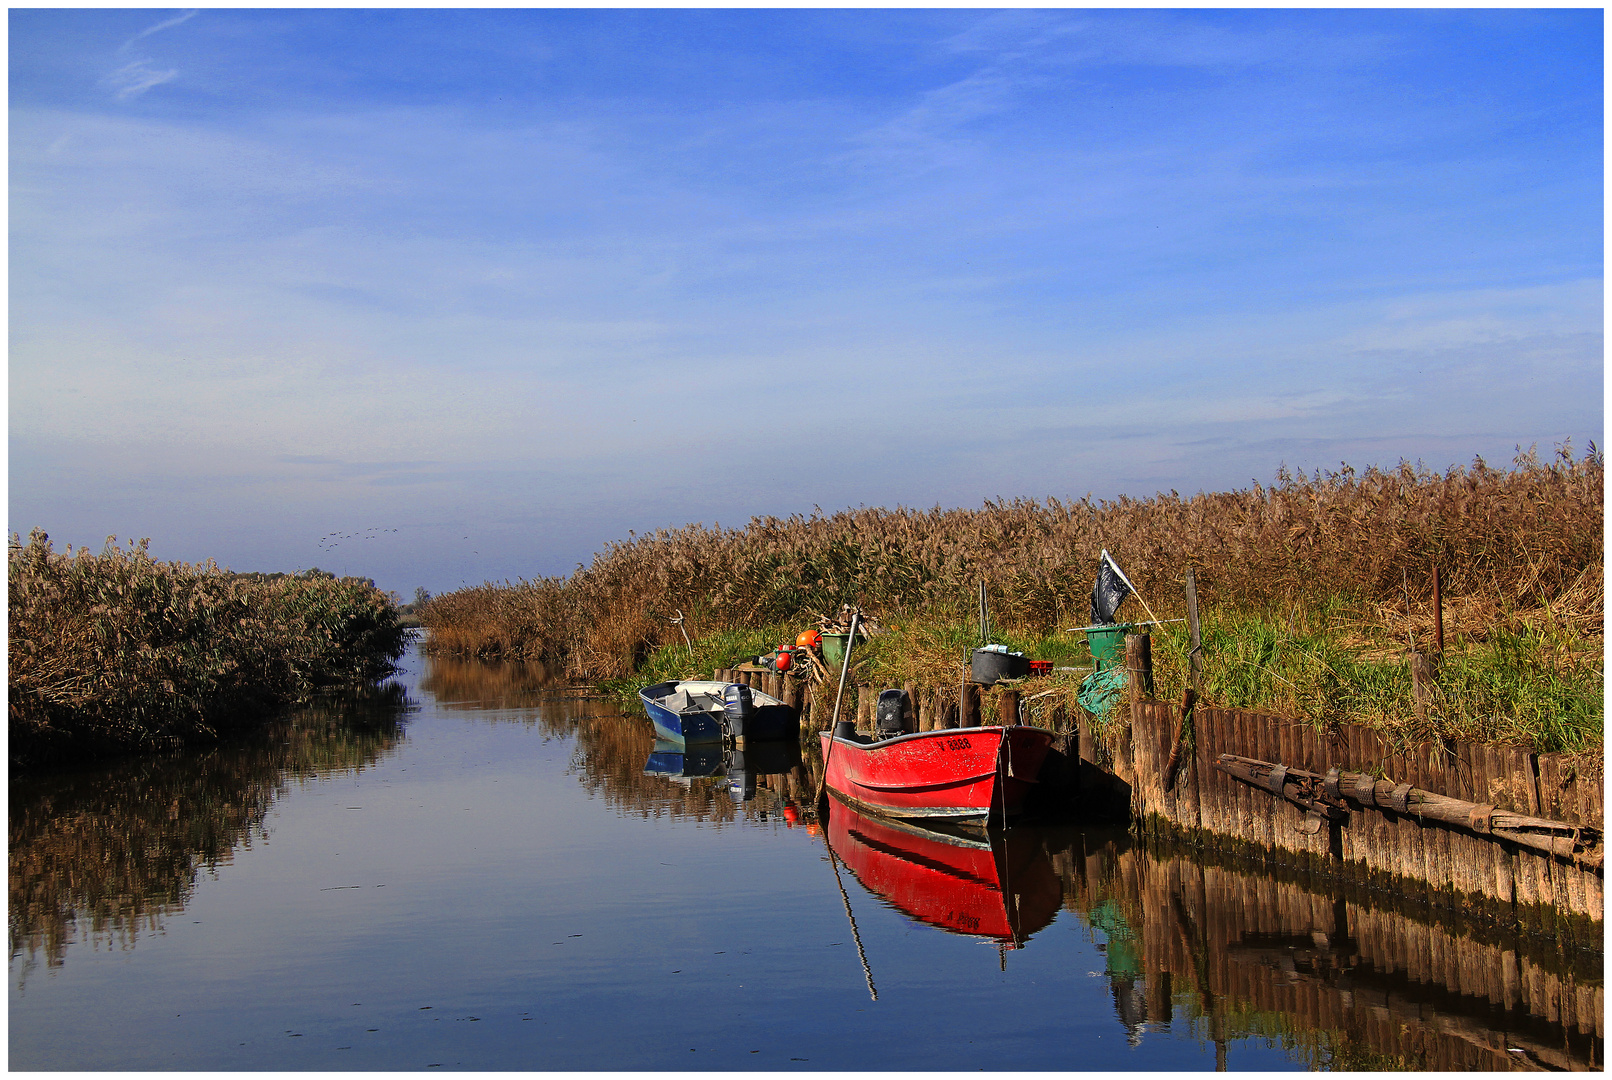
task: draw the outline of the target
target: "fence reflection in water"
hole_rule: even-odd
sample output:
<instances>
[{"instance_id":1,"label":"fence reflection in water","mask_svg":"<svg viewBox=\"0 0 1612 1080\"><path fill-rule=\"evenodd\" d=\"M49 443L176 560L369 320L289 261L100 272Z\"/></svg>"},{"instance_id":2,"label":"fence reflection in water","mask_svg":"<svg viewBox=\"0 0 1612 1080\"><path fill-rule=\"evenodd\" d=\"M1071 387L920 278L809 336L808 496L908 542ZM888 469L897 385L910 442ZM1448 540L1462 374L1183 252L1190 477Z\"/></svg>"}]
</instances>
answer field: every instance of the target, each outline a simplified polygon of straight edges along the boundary
<instances>
[{"instance_id":1,"label":"fence reflection in water","mask_svg":"<svg viewBox=\"0 0 1612 1080\"><path fill-rule=\"evenodd\" d=\"M1116 1008L1134 1040L1184 1007L1194 1027L1219 1044L1248 1036L1283 1041L1334 1067L1469 1070L1599 1068L1603 1058L1601 953L1560 953L1549 940L1417 920L1358 897L1344 898L1296 881L1277 881L1267 870L1205 864L1184 853L1140 849L1124 838L1084 834L1060 840L1049 835L1048 855L1065 887L1065 905L1106 937Z\"/></svg>"}]
</instances>

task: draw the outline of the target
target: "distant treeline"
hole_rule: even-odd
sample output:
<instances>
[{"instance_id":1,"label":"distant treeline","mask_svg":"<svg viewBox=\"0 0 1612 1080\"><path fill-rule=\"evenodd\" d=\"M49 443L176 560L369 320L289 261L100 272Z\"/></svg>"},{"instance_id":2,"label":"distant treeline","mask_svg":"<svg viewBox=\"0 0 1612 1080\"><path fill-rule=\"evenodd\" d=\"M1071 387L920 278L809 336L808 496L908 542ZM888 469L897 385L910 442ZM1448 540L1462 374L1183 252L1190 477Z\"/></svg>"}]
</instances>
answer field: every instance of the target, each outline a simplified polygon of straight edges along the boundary
<instances>
[{"instance_id":1,"label":"distant treeline","mask_svg":"<svg viewBox=\"0 0 1612 1080\"><path fill-rule=\"evenodd\" d=\"M369 682L389 672L406 644L396 605L369 580L313 570L295 574L235 574L214 565L160 562L149 557L146 543L56 553L46 533L35 529L25 543L14 533L9 542L9 739L13 768L203 743L233 728L240 728L323 687Z\"/></svg>"},{"instance_id":2,"label":"distant treeline","mask_svg":"<svg viewBox=\"0 0 1612 1080\"><path fill-rule=\"evenodd\" d=\"M1428 633L1430 573L1439 566L1446 600L1468 627L1538 609L1598 637L1603 612L1603 460L1593 447L1578 460L1566 446L1549 461L1520 453L1510 468L1494 469L1481 460L1440 473L1403 463L1397 468L1290 474L1284 467L1273 486L1183 497L1174 491L1147 499L990 501L979 510L856 509L825 515L756 518L739 530L691 525L612 543L572 576L478 586L435 597L421 611L434 651L562 661L573 678L624 678L653 649L682 639L670 620L680 609L693 636L807 620L851 602L883 617L971 624L981 580L988 585L993 623L1004 632L1038 635L1085 623L1099 552L1107 548L1161 619L1181 615L1184 572L1193 567L1201 604L1254 612L1301 604L1335 609L1340 600L1404 620L1406 632Z\"/></svg>"}]
</instances>

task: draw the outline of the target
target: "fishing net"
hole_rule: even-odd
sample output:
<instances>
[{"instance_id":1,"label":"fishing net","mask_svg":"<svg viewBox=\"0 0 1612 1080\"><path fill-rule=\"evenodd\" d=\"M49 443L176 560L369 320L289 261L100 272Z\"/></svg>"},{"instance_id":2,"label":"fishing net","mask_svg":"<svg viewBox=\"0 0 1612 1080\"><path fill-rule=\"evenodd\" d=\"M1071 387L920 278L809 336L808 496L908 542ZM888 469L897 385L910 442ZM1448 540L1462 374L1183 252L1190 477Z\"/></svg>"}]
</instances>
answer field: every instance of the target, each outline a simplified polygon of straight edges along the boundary
<instances>
[{"instance_id":1,"label":"fishing net","mask_svg":"<svg viewBox=\"0 0 1612 1080\"><path fill-rule=\"evenodd\" d=\"M1126 671L1122 668L1111 668L1093 673L1084 678L1077 696L1078 702L1087 712L1100 719L1105 718L1124 692L1126 684Z\"/></svg>"}]
</instances>

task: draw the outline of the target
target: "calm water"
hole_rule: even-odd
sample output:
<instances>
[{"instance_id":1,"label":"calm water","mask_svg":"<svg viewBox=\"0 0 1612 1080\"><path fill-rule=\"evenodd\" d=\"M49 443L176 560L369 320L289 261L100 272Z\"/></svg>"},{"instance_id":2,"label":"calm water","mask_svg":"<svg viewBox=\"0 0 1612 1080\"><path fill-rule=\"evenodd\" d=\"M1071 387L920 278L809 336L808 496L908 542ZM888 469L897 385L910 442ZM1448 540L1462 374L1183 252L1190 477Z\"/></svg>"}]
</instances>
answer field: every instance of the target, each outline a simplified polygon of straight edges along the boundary
<instances>
[{"instance_id":1,"label":"calm water","mask_svg":"<svg viewBox=\"0 0 1612 1080\"><path fill-rule=\"evenodd\" d=\"M752 761L748 802L743 777L672 777L680 763L654 750L646 720L616 716L608 704L544 686L534 669L430 662L411 651L401 677L379 692L312 710L252 745L12 785L10 815L10 1066L15 1069L592 1069L901 1070L1374 1068L1396 1058L1428 1068L1600 1067L1601 959L1398 915L1366 898L1334 896L1255 872L1142 852L1114 831L1018 828L989 844L905 832L840 812L821 830L789 803L795 759Z\"/></svg>"}]
</instances>

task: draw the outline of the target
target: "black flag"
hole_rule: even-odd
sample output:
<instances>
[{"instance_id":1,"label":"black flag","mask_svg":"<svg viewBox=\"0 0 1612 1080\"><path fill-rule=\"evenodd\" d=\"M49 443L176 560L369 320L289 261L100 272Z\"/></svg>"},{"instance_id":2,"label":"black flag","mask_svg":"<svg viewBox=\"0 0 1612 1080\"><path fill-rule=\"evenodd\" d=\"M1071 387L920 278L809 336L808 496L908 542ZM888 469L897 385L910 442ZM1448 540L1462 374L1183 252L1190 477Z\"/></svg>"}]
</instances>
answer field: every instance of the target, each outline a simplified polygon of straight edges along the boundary
<instances>
[{"instance_id":1,"label":"black flag","mask_svg":"<svg viewBox=\"0 0 1612 1080\"><path fill-rule=\"evenodd\" d=\"M1102 550L1098 572L1092 595L1090 619L1092 625L1105 625L1115 623L1114 615L1120 605L1132 590L1127 580L1107 552Z\"/></svg>"}]
</instances>

